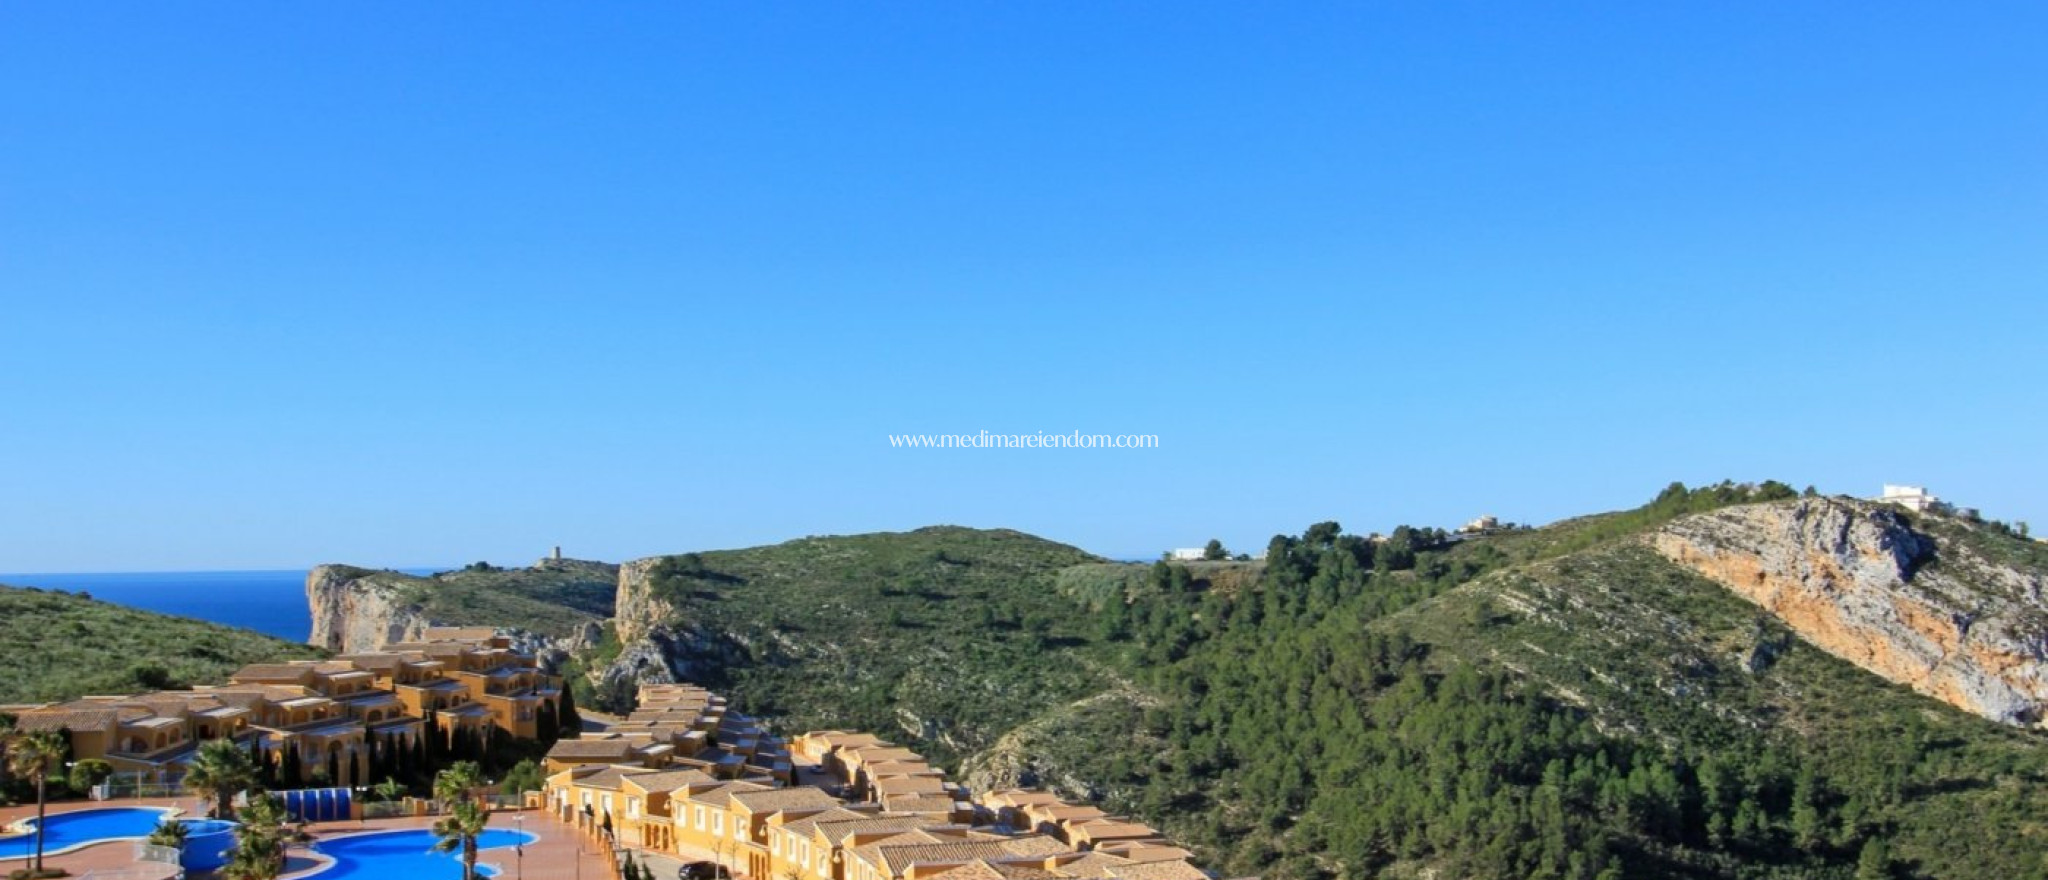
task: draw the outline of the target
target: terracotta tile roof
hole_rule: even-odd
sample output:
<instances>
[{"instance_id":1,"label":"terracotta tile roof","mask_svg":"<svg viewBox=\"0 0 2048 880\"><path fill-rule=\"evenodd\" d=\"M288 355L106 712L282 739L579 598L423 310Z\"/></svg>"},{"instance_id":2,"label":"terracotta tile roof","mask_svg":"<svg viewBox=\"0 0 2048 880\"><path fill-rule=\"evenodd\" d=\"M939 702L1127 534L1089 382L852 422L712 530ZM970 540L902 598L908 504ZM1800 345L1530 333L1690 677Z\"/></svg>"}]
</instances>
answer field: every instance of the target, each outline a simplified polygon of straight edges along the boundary
<instances>
[{"instance_id":1,"label":"terracotta tile roof","mask_svg":"<svg viewBox=\"0 0 2048 880\"><path fill-rule=\"evenodd\" d=\"M937 769L922 761L881 761L863 765L863 769L873 778L883 778L924 775L944 775L942 770Z\"/></svg>"},{"instance_id":2,"label":"terracotta tile roof","mask_svg":"<svg viewBox=\"0 0 2048 880\"><path fill-rule=\"evenodd\" d=\"M857 821L874 817L874 813L866 813L850 809L842 805L798 819L786 822L781 826L785 832L802 835L813 835L822 824L850 821Z\"/></svg>"},{"instance_id":3,"label":"terracotta tile roof","mask_svg":"<svg viewBox=\"0 0 2048 880\"><path fill-rule=\"evenodd\" d=\"M349 662L360 668L383 672L389 672L403 665L407 661L403 655L395 653L370 653L366 654L343 655L336 659Z\"/></svg>"},{"instance_id":4,"label":"terracotta tile roof","mask_svg":"<svg viewBox=\"0 0 2048 880\"><path fill-rule=\"evenodd\" d=\"M883 804L891 812L924 814L939 813L949 814L961 805L952 795L893 795L883 797Z\"/></svg>"},{"instance_id":5,"label":"terracotta tile roof","mask_svg":"<svg viewBox=\"0 0 2048 880\"><path fill-rule=\"evenodd\" d=\"M218 707L222 705L218 699L210 695L188 692L164 691L136 695L120 700L121 704L139 705L161 715L181 715L187 712L199 712Z\"/></svg>"},{"instance_id":6,"label":"terracotta tile roof","mask_svg":"<svg viewBox=\"0 0 2048 880\"><path fill-rule=\"evenodd\" d=\"M1088 840L1125 839L1142 839L1159 837L1159 832L1141 823L1111 818L1066 823L1070 838L1084 838Z\"/></svg>"},{"instance_id":7,"label":"terracotta tile roof","mask_svg":"<svg viewBox=\"0 0 2048 880\"><path fill-rule=\"evenodd\" d=\"M628 769L620 766L610 766L597 773L575 780L575 785L584 787L616 791L620 789L620 784Z\"/></svg>"},{"instance_id":8,"label":"terracotta tile roof","mask_svg":"<svg viewBox=\"0 0 2048 880\"><path fill-rule=\"evenodd\" d=\"M622 760L630 756L636 746L632 741L624 739L579 739L575 740L559 740L545 755L550 758L569 759L617 758Z\"/></svg>"},{"instance_id":9,"label":"terracotta tile roof","mask_svg":"<svg viewBox=\"0 0 2048 880\"><path fill-rule=\"evenodd\" d=\"M426 627L422 633L422 639L428 641L486 641L497 635L494 627L467 627L445 626L443 627Z\"/></svg>"},{"instance_id":10,"label":"terracotta tile roof","mask_svg":"<svg viewBox=\"0 0 2048 880\"><path fill-rule=\"evenodd\" d=\"M870 815L861 818L832 821L821 821L814 827L812 833L831 845L843 845L848 838L857 834L910 830L933 827L935 823L928 817L909 815Z\"/></svg>"},{"instance_id":11,"label":"terracotta tile roof","mask_svg":"<svg viewBox=\"0 0 2048 880\"><path fill-rule=\"evenodd\" d=\"M874 855L866 860L881 867L891 875L902 874L911 864L963 862L978 858L1004 858L1061 853L1069 851L1057 841L1043 837L1020 837L998 840L980 840L928 843L893 844L885 842L858 850L872 849Z\"/></svg>"},{"instance_id":12,"label":"terracotta tile roof","mask_svg":"<svg viewBox=\"0 0 2048 880\"><path fill-rule=\"evenodd\" d=\"M1107 878L1112 869L1132 865L1130 861L1121 857L1100 852L1086 852L1076 859L1063 862L1052 867L1052 871L1062 876L1078 878Z\"/></svg>"},{"instance_id":13,"label":"terracotta tile roof","mask_svg":"<svg viewBox=\"0 0 2048 880\"><path fill-rule=\"evenodd\" d=\"M83 731L104 729L119 720L119 712L111 708L99 709L43 710L20 714L16 720L16 729L22 732L56 731L64 729Z\"/></svg>"},{"instance_id":14,"label":"terracotta tile roof","mask_svg":"<svg viewBox=\"0 0 2048 880\"><path fill-rule=\"evenodd\" d=\"M306 692L303 688L268 685L242 685L208 689L205 693L220 700L225 704L246 707L263 702L281 702L305 696Z\"/></svg>"},{"instance_id":15,"label":"terracotta tile roof","mask_svg":"<svg viewBox=\"0 0 2048 880\"><path fill-rule=\"evenodd\" d=\"M1059 805L1035 805L1025 810L1028 815L1045 820L1057 822L1071 822L1107 818L1111 814L1091 805Z\"/></svg>"},{"instance_id":16,"label":"terracotta tile roof","mask_svg":"<svg viewBox=\"0 0 2048 880\"><path fill-rule=\"evenodd\" d=\"M1175 845L1145 842L1109 841L1096 847L1096 851L1114 854L1136 863L1160 861L1186 860L1193 858L1193 852Z\"/></svg>"},{"instance_id":17,"label":"terracotta tile roof","mask_svg":"<svg viewBox=\"0 0 2048 880\"><path fill-rule=\"evenodd\" d=\"M907 776L875 780L873 787L876 792L883 795L896 794L936 794L948 791L947 783L941 778L925 776Z\"/></svg>"},{"instance_id":18,"label":"terracotta tile roof","mask_svg":"<svg viewBox=\"0 0 2048 880\"><path fill-rule=\"evenodd\" d=\"M1059 876L1047 870L1027 865L993 862L987 859L976 859L964 865L929 876L929 880L1003 880L1048 880Z\"/></svg>"},{"instance_id":19,"label":"terracotta tile roof","mask_svg":"<svg viewBox=\"0 0 2048 880\"><path fill-rule=\"evenodd\" d=\"M628 784L650 793L669 793L688 785L712 783L716 781L714 777L695 769L680 769L627 775L621 782Z\"/></svg>"},{"instance_id":20,"label":"terracotta tile roof","mask_svg":"<svg viewBox=\"0 0 2048 880\"><path fill-rule=\"evenodd\" d=\"M731 801L755 814L770 813L786 810L825 809L839 806L842 802L819 789L810 787L796 787L764 791L735 792L731 797Z\"/></svg>"},{"instance_id":21,"label":"terracotta tile roof","mask_svg":"<svg viewBox=\"0 0 2048 880\"><path fill-rule=\"evenodd\" d=\"M1209 875L1183 860L1173 860L1142 863L1109 868L1109 876L1115 880L1210 880Z\"/></svg>"},{"instance_id":22,"label":"terracotta tile roof","mask_svg":"<svg viewBox=\"0 0 2048 880\"><path fill-rule=\"evenodd\" d=\"M768 786L745 782L731 782L691 794L688 798L689 801L724 808L730 805L732 794L772 790Z\"/></svg>"},{"instance_id":23,"label":"terracotta tile roof","mask_svg":"<svg viewBox=\"0 0 2048 880\"><path fill-rule=\"evenodd\" d=\"M231 681L239 683L252 683L290 681L295 682L303 680L313 669L310 665L283 664L249 664L238 670L230 676Z\"/></svg>"},{"instance_id":24,"label":"terracotta tile roof","mask_svg":"<svg viewBox=\"0 0 2048 880\"><path fill-rule=\"evenodd\" d=\"M990 793L984 796L984 802L998 806L1020 807L1037 804L1062 804L1063 802L1053 793L1039 790L1021 789L1010 789Z\"/></svg>"},{"instance_id":25,"label":"terracotta tile roof","mask_svg":"<svg viewBox=\"0 0 2048 880\"><path fill-rule=\"evenodd\" d=\"M883 745L878 746L843 749L842 760L860 764L877 763L885 761L924 761L922 756L907 748Z\"/></svg>"}]
</instances>

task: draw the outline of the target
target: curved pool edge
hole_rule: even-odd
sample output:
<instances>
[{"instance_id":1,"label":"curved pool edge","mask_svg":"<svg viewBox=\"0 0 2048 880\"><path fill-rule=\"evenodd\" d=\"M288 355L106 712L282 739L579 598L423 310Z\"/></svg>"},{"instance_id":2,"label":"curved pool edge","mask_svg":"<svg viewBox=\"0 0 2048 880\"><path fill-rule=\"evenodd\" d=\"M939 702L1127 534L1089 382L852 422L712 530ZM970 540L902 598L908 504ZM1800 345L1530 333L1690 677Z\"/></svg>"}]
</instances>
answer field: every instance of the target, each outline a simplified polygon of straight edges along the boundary
<instances>
[{"instance_id":1,"label":"curved pool edge","mask_svg":"<svg viewBox=\"0 0 2048 880\"><path fill-rule=\"evenodd\" d=\"M340 864L337 858L313 848L328 843L371 836L431 832L431 826L375 829L342 833L322 837L312 845L302 848L302 853L319 864L294 872L281 874L278 880L305 880L316 877ZM499 862L483 860L480 854L513 846L530 846L539 841L539 836L533 832L516 829L494 828L488 829L518 835L525 839L512 844L503 844L479 850L480 857L477 863L480 876L487 873L482 869L489 868L488 876L503 876L503 867Z\"/></svg>"},{"instance_id":2,"label":"curved pool edge","mask_svg":"<svg viewBox=\"0 0 2048 880\"><path fill-rule=\"evenodd\" d=\"M183 813L179 807L130 806L126 807L98 807L47 814L46 819L53 819L60 816L94 812L137 811L145 810L157 812L160 820ZM102 838L73 844L57 848L45 848L44 857L66 854L109 843L130 842L147 839L147 834L135 836ZM32 839L34 833L32 829L24 832L12 833L0 831L0 842L22 839ZM31 852L21 855L0 855L0 862L33 859L35 855ZM33 822L35 817L27 817L23 822Z\"/></svg>"}]
</instances>

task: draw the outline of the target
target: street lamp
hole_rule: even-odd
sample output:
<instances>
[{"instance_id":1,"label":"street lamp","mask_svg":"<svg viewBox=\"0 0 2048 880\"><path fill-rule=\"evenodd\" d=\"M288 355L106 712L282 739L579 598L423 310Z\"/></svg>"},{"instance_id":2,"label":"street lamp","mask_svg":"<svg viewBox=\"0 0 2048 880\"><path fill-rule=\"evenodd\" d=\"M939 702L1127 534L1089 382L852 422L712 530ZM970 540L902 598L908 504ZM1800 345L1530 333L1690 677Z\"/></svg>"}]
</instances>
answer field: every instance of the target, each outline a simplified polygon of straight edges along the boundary
<instances>
[{"instance_id":1,"label":"street lamp","mask_svg":"<svg viewBox=\"0 0 2048 880\"><path fill-rule=\"evenodd\" d=\"M518 830L519 838L515 845L515 851L517 862L517 880L523 880L523 847L525 840L525 834L523 830L525 815L522 813L515 816L515 824Z\"/></svg>"}]
</instances>

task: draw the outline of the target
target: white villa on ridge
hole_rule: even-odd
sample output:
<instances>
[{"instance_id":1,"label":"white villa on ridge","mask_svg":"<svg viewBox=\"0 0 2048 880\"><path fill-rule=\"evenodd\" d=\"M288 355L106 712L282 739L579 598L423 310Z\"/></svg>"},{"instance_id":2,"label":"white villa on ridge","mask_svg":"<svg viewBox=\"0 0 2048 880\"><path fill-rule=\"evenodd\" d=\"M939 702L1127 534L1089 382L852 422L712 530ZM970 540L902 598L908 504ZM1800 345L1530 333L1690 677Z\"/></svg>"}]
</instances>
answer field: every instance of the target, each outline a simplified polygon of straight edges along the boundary
<instances>
[{"instance_id":1,"label":"white villa on ridge","mask_svg":"<svg viewBox=\"0 0 2048 880\"><path fill-rule=\"evenodd\" d=\"M1958 516L1973 520L1980 516L1976 508L1960 508L1928 492L1924 487L1903 485L1885 484L1879 502L1893 504L1918 512Z\"/></svg>"},{"instance_id":2,"label":"white villa on ridge","mask_svg":"<svg viewBox=\"0 0 2048 880\"><path fill-rule=\"evenodd\" d=\"M1898 505L1917 512L1938 511L1947 506L1936 496L1930 494L1924 487L1916 486L1885 484L1880 501Z\"/></svg>"}]
</instances>

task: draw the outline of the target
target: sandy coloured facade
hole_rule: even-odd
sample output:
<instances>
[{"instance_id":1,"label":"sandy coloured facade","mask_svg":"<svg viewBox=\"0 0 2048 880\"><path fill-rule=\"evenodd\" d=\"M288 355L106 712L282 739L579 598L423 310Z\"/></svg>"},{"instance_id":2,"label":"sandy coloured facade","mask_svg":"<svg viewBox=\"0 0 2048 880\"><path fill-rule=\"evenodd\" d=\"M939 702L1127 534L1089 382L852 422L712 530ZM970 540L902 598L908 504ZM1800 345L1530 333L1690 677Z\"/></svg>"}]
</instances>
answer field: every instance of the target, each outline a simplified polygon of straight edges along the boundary
<instances>
[{"instance_id":1,"label":"sandy coloured facade","mask_svg":"<svg viewBox=\"0 0 2048 880\"><path fill-rule=\"evenodd\" d=\"M302 778L322 778L337 786L367 785L371 758L385 749L417 748L431 714L443 736L508 734L529 739L541 735L543 713L560 713L560 678L543 673L532 656L512 650L510 641L485 628L429 628L420 642L387 645L378 652L323 660L248 665L237 671L226 685L118 696L89 696L67 702L4 707L22 731L57 731L67 736L74 760L104 759L119 773L154 781L175 781L202 741L228 737L257 750L272 763L295 757Z\"/></svg>"},{"instance_id":2,"label":"sandy coloured facade","mask_svg":"<svg viewBox=\"0 0 2048 880\"><path fill-rule=\"evenodd\" d=\"M822 731L800 735L786 745L726 708L723 699L692 685L642 685L640 708L606 739L562 741L549 753L547 788L533 798L555 818L588 834L690 861L714 861L743 876L768 880L1051 880L1055 878L1107 878L1111 880L1210 880L1185 850L1141 823L1113 817L1092 806L1067 804L1043 791L1006 790L975 797L913 751L865 733ZM711 749L740 761L703 759Z\"/></svg>"}]
</instances>

